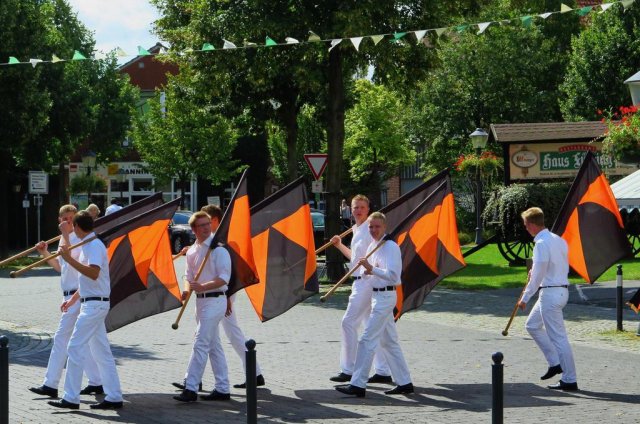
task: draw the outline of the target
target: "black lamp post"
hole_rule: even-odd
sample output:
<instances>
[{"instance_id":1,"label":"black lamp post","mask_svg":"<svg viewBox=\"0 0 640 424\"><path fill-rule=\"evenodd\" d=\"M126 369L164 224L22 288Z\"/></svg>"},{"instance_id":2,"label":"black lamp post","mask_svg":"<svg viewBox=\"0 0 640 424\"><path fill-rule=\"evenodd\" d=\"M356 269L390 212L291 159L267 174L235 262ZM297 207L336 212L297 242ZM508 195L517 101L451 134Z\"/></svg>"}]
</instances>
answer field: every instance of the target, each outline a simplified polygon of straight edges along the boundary
<instances>
[{"instance_id":1,"label":"black lamp post","mask_svg":"<svg viewBox=\"0 0 640 424\"><path fill-rule=\"evenodd\" d=\"M482 211L482 182L480 172L480 167L478 166L476 170L476 201L477 199L476 208L476 232L475 243L480 244L484 241L482 233L483 232L481 215ZM487 143L489 135L481 128L477 128L474 132L469 135L477 156L479 158Z\"/></svg>"},{"instance_id":2,"label":"black lamp post","mask_svg":"<svg viewBox=\"0 0 640 424\"><path fill-rule=\"evenodd\" d=\"M94 168L96 163L96 154L92 151L88 151L83 154L81 159L83 164L87 171L87 176L90 176L92 168ZM91 190L93 185L92 180L88 179L89 185L87 195L87 200L88 204L91 204Z\"/></svg>"}]
</instances>

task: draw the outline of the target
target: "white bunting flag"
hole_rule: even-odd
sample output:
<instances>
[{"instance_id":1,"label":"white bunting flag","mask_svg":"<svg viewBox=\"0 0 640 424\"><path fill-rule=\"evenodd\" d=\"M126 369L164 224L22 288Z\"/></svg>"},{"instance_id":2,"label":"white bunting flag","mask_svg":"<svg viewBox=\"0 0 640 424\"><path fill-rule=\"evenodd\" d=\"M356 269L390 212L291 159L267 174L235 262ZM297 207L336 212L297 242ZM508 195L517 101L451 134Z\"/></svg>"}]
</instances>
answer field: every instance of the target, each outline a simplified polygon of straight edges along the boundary
<instances>
[{"instance_id":1,"label":"white bunting flag","mask_svg":"<svg viewBox=\"0 0 640 424\"><path fill-rule=\"evenodd\" d=\"M629 7L633 4L635 0L625 0L621 1L621 5L622 4L625 11L626 11L628 7Z\"/></svg>"},{"instance_id":2,"label":"white bunting flag","mask_svg":"<svg viewBox=\"0 0 640 424\"><path fill-rule=\"evenodd\" d=\"M479 31L476 33L479 35L483 33L489 27L492 22L484 22L478 24Z\"/></svg>"},{"instance_id":3,"label":"white bunting flag","mask_svg":"<svg viewBox=\"0 0 640 424\"><path fill-rule=\"evenodd\" d=\"M363 39L363 37L353 37L355 38L350 38L350 39L356 50L357 51L359 51L359 46Z\"/></svg>"},{"instance_id":4,"label":"white bunting flag","mask_svg":"<svg viewBox=\"0 0 640 424\"><path fill-rule=\"evenodd\" d=\"M29 58L29 64L30 62L32 66L34 69L37 65L37 64L42 62L42 60L40 59L31 58L30 60Z\"/></svg>"},{"instance_id":5,"label":"white bunting flag","mask_svg":"<svg viewBox=\"0 0 640 424\"><path fill-rule=\"evenodd\" d=\"M296 39L291 37L286 37L285 40L287 44L297 44L300 42Z\"/></svg>"},{"instance_id":6,"label":"white bunting flag","mask_svg":"<svg viewBox=\"0 0 640 424\"><path fill-rule=\"evenodd\" d=\"M118 47L116 49L116 56L121 57L125 57L129 56L122 48Z\"/></svg>"},{"instance_id":7,"label":"white bunting flag","mask_svg":"<svg viewBox=\"0 0 640 424\"><path fill-rule=\"evenodd\" d=\"M552 12L548 12L544 13L539 15L537 15L543 19L547 19L548 17L552 15Z\"/></svg>"},{"instance_id":8,"label":"white bunting flag","mask_svg":"<svg viewBox=\"0 0 640 424\"><path fill-rule=\"evenodd\" d=\"M334 39L332 40L331 41L331 46L328 51L330 52L333 48L337 46L343 40L341 39Z\"/></svg>"},{"instance_id":9,"label":"white bunting flag","mask_svg":"<svg viewBox=\"0 0 640 424\"><path fill-rule=\"evenodd\" d=\"M421 30L419 31L415 31L414 33L416 37L417 41L417 44L419 44L427 33L427 30Z\"/></svg>"},{"instance_id":10,"label":"white bunting flag","mask_svg":"<svg viewBox=\"0 0 640 424\"><path fill-rule=\"evenodd\" d=\"M437 28L435 31L438 37L442 35L446 31L447 31L448 28Z\"/></svg>"},{"instance_id":11,"label":"white bunting flag","mask_svg":"<svg viewBox=\"0 0 640 424\"><path fill-rule=\"evenodd\" d=\"M227 40L223 39L224 43L223 45L223 49L234 49L238 47L233 43Z\"/></svg>"},{"instance_id":12,"label":"white bunting flag","mask_svg":"<svg viewBox=\"0 0 640 424\"><path fill-rule=\"evenodd\" d=\"M573 9L565 4L563 3L562 2L560 12L562 13L566 13L572 11Z\"/></svg>"}]
</instances>

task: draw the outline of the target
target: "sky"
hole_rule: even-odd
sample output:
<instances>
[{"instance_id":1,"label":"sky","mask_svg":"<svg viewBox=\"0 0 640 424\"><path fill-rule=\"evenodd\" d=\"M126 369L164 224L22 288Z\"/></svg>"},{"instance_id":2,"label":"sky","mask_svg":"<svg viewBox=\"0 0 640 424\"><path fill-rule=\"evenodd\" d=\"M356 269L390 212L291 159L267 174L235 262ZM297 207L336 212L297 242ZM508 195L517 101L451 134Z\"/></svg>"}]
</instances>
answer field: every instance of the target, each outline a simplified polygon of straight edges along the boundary
<instances>
[{"instance_id":1,"label":"sky","mask_svg":"<svg viewBox=\"0 0 640 424\"><path fill-rule=\"evenodd\" d=\"M146 0L68 0L68 2L77 13L79 19L89 30L93 31L97 50L107 52L120 47L127 53L133 55L137 54L137 46L141 45L145 50L154 45L159 40L151 33L152 27L152 22L158 18L158 11Z\"/></svg>"}]
</instances>

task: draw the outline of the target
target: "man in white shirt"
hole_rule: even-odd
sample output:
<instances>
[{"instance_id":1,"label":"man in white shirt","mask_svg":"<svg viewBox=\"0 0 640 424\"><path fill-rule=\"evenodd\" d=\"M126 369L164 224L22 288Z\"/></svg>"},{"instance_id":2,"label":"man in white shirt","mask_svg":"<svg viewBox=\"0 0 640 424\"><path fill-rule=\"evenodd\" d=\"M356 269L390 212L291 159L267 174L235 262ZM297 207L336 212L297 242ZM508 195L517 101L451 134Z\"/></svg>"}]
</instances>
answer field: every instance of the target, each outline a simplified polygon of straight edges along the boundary
<instances>
[{"instance_id":1,"label":"man in white shirt","mask_svg":"<svg viewBox=\"0 0 640 424\"><path fill-rule=\"evenodd\" d=\"M115 198L114 197L111 201L111 202L110 206L107 207L105 212L105 216L115 212L123 208L118 204L118 200Z\"/></svg>"},{"instance_id":2,"label":"man in white shirt","mask_svg":"<svg viewBox=\"0 0 640 424\"><path fill-rule=\"evenodd\" d=\"M408 367L399 344L396 326L393 316L393 310L397 301L396 289L400 284L400 278L402 270L402 260L399 246L392 240L384 240L386 228L386 217L381 212L374 212L369 218L369 230L372 240L365 254L371 254L368 259L364 257L360 258L357 263L364 269L363 279L364 283L371 287L371 312L366 321L364 330L358 343L354 372L349 384L336 386L336 390L342 393L359 397L365 397L368 376L376 350L379 345L384 353L397 386L393 389L384 392L388 394L408 394L414 392Z\"/></svg>"},{"instance_id":3,"label":"man in white shirt","mask_svg":"<svg viewBox=\"0 0 640 424\"><path fill-rule=\"evenodd\" d=\"M329 379L335 382L350 382L354 369L358 339L358 331L361 325L371 310L371 297L372 289L370 285L364 283L363 276L363 269L359 268L352 276L353 280L352 290L346 310L341 322L342 328L342 338L340 358L341 372ZM355 222L353 229L350 247L345 246L338 235L331 237L332 244L341 251L345 257L350 258L350 269L356 267L358 260L366 255L366 250L372 241L367 222L369 211L369 198L359 193L351 201L351 212ZM391 373L382 353L376 353L374 361L375 374L369 379L369 383L392 383Z\"/></svg>"},{"instance_id":4,"label":"man in white shirt","mask_svg":"<svg viewBox=\"0 0 640 424\"><path fill-rule=\"evenodd\" d=\"M104 391L106 395L104 401L89 406L93 409L121 409L123 404L119 378L109 343L104 322L110 308L110 281L108 257L106 248L93 231L94 220L87 211L80 211L73 218L74 232L83 244L78 260L74 259L68 246L61 246L59 251L64 260L79 272L79 287L69 300L64 301L60 307L63 312L68 311L76 302L81 301L80 311L68 347L67 373L65 378L64 395L61 401L48 401L50 405L60 408L79 409L83 365L90 349L98 366Z\"/></svg>"},{"instance_id":5,"label":"man in white shirt","mask_svg":"<svg viewBox=\"0 0 640 424\"><path fill-rule=\"evenodd\" d=\"M58 386L67 358L67 346L80 310L80 304L76 303L61 315L58 327L55 333L43 384L38 387L31 387L29 390L37 394L54 398L58 397ZM77 291L79 275L77 271L66 262L62 257L48 259L48 263L52 268L61 273L61 288L64 301L69 300L73 294ZM58 225L61 235L59 245L73 245L80 241L73 232L73 218L77 211L75 206L68 204L59 209ZM85 356L84 370L90 384L82 390L80 394L102 394L103 390L99 371L93 357L90 353ZM45 258L51 258L46 241L41 241L36 245L36 249ZM80 249L73 249L70 254L77 260L80 254Z\"/></svg>"},{"instance_id":6,"label":"man in white shirt","mask_svg":"<svg viewBox=\"0 0 640 424\"><path fill-rule=\"evenodd\" d=\"M196 236L196 241L187 252L186 285L182 295L185 300L189 291L196 292L196 317L197 325L192 353L189 361L184 389L180 395L174 397L177 401L186 402L192 402L197 400L197 392L209 356L215 379L215 386L210 395L201 396L201 400L230 400L230 393L227 364L225 358L219 335L219 324L224 317L227 309L227 299L226 295L227 285L231 275L231 259L227 250L222 247L216 247L209 253L211 243L213 239L210 217L203 210L193 214L189 219L189 223ZM206 261L198 279L195 278L204 260Z\"/></svg>"},{"instance_id":7,"label":"man in white shirt","mask_svg":"<svg viewBox=\"0 0 640 424\"><path fill-rule=\"evenodd\" d=\"M546 358L549 367L547 373L540 378L545 380L562 373L562 379L556 384L547 386L548 388L569 391L578 391L575 363L571 347L567 336L563 318L563 309L568 300L568 250L567 243L560 237L550 232L544 225L544 214L540 208L535 207L527 210L521 214L526 230L534 237L533 264L529 277L529 281L518 304L523 311L529 301L536 292L540 291L538 300L532 309L526 322L526 328Z\"/></svg>"}]
</instances>

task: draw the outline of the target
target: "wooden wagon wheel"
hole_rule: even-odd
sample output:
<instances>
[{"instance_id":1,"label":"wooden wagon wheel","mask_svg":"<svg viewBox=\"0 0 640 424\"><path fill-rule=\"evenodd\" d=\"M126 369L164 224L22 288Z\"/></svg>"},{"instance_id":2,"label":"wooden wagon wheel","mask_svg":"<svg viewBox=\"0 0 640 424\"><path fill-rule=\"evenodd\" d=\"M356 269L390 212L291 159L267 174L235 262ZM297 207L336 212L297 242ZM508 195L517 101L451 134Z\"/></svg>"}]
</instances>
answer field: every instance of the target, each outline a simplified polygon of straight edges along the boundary
<instances>
[{"instance_id":1,"label":"wooden wagon wheel","mask_svg":"<svg viewBox=\"0 0 640 424\"><path fill-rule=\"evenodd\" d=\"M632 252L634 256L637 256L640 251L640 211L637 207L629 211L626 209L621 209L620 211L621 217L625 226L627 237L632 247Z\"/></svg>"},{"instance_id":2,"label":"wooden wagon wheel","mask_svg":"<svg viewBox=\"0 0 640 424\"><path fill-rule=\"evenodd\" d=\"M512 265L525 265L525 260L532 256L534 245L533 239L528 235L525 234L514 237L510 240L502 234L497 243L498 248L502 256Z\"/></svg>"}]
</instances>

